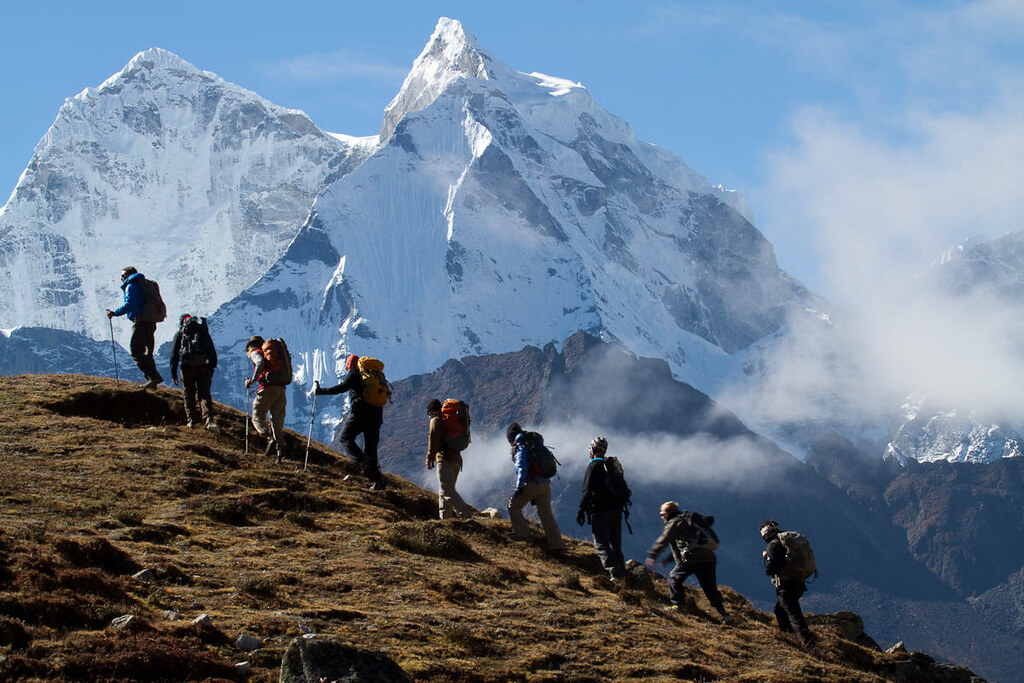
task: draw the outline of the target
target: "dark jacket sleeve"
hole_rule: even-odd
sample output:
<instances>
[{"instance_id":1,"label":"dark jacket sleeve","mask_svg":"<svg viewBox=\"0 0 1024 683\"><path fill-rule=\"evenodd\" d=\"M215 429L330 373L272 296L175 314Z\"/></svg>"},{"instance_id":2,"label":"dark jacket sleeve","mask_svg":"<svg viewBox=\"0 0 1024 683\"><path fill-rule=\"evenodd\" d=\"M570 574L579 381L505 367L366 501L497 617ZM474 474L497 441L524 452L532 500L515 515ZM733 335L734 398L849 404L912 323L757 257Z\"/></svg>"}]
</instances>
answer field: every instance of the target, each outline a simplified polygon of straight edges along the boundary
<instances>
[{"instance_id":1,"label":"dark jacket sleeve","mask_svg":"<svg viewBox=\"0 0 1024 683\"><path fill-rule=\"evenodd\" d=\"M652 546L647 553L648 557L652 559L657 559L664 549L677 539L678 533L678 525L673 523L675 517L666 522L665 526L662 533Z\"/></svg>"},{"instance_id":2,"label":"dark jacket sleeve","mask_svg":"<svg viewBox=\"0 0 1024 683\"><path fill-rule=\"evenodd\" d=\"M334 395L342 393L346 391L361 390L362 386L362 379L357 369L353 368L344 377L340 384L327 388L321 387L319 393L323 395Z\"/></svg>"},{"instance_id":3,"label":"dark jacket sleeve","mask_svg":"<svg viewBox=\"0 0 1024 683\"><path fill-rule=\"evenodd\" d=\"M170 370L172 379L176 381L178 376L178 369L180 357L180 344L182 332L180 328L172 340L172 349L170 359Z\"/></svg>"},{"instance_id":4,"label":"dark jacket sleeve","mask_svg":"<svg viewBox=\"0 0 1024 683\"><path fill-rule=\"evenodd\" d=\"M600 494L603 490L605 473L600 461L593 459L588 463L583 480L582 491L582 497L578 508L583 511L594 511L600 508Z\"/></svg>"},{"instance_id":5,"label":"dark jacket sleeve","mask_svg":"<svg viewBox=\"0 0 1024 683\"><path fill-rule=\"evenodd\" d=\"M774 539L768 545L763 555L763 562L765 567L766 573L771 576L777 575L781 571L785 564L786 560L786 554L785 549L781 541Z\"/></svg>"}]
</instances>

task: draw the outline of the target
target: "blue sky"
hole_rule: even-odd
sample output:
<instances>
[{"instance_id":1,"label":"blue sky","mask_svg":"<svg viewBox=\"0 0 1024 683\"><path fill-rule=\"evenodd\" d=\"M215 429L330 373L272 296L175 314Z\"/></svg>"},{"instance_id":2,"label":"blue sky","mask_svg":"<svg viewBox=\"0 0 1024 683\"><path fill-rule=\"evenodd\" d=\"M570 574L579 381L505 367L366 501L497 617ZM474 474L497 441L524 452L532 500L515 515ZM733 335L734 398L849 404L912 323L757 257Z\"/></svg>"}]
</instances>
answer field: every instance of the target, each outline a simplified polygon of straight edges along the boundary
<instances>
[{"instance_id":1,"label":"blue sky","mask_svg":"<svg viewBox=\"0 0 1024 683\"><path fill-rule=\"evenodd\" d=\"M817 290L842 301L864 288L886 286L923 269L945 248L973 235L992 236L1024 227L1024 0L981 0L976 2L702 1L523 0L515 3L405 1L373 3L334 2L72 2L30 3L0 0L0 72L5 92L0 120L0 191L6 198L64 99L105 80L143 49L159 46L283 106L303 109L324 130L355 135L376 134L385 108L441 16L457 17L491 54L518 71L537 71L581 82L606 109L630 122L639 138L671 150L711 182L742 191L784 269Z\"/></svg>"}]
</instances>

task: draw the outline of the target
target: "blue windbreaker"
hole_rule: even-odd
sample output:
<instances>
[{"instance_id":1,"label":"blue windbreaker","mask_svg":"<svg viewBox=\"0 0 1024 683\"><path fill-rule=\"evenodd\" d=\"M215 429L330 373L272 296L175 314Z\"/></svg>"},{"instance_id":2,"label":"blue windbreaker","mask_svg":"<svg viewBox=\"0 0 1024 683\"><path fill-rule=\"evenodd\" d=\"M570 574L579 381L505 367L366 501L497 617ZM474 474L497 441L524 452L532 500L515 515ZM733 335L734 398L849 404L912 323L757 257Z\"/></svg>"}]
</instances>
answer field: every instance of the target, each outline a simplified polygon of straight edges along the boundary
<instances>
[{"instance_id":1,"label":"blue windbreaker","mask_svg":"<svg viewBox=\"0 0 1024 683\"><path fill-rule=\"evenodd\" d=\"M120 307L112 312L114 316L120 316L126 314L129 320L133 321L143 313L145 302L145 297L140 283L143 276L141 273L133 273L122 283L121 287L124 292L124 304Z\"/></svg>"}]
</instances>

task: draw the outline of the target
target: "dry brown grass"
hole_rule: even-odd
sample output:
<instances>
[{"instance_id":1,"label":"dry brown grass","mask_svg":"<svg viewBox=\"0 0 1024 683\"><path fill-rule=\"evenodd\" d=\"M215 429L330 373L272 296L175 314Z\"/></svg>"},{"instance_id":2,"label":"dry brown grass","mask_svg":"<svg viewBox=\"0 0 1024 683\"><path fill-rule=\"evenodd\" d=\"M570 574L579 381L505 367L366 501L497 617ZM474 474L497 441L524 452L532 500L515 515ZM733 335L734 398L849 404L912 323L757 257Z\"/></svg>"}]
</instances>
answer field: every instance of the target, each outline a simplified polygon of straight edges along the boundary
<instances>
[{"instance_id":1,"label":"dry brown grass","mask_svg":"<svg viewBox=\"0 0 1024 683\"><path fill-rule=\"evenodd\" d=\"M652 592L620 588L605 579L589 544L571 539L564 558L551 558L539 544L509 543L507 520L437 521L435 494L389 475L387 492L370 492L354 466L317 443L307 472L294 460L279 466L258 454L243 458L244 420L238 412L218 405L223 434L183 428L180 392L166 389L148 393L112 380L71 376L0 377L0 596L0 680L241 680L232 663L248 659L255 665L248 680L276 682L281 657L290 639L310 630L387 654L419 681L586 681L625 680L758 681L874 681L895 679L895 657L859 647L828 630L820 630L821 645L811 653L777 634L769 618L727 587L723 591L737 625L729 629L710 616L703 594L690 588L693 610L670 612L663 582ZM135 614L146 629L143 633L114 633L107 627L112 617ZM235 651L232 641L243 631L263 639L263 649L251 654ZM189 622L203 612L212 616L215 630L199 632ZM143 584L129 575L141 567L155 570L157 581ZM165 609L181 614L180 622L164 619Z\"/></svg>"}]
</instances>

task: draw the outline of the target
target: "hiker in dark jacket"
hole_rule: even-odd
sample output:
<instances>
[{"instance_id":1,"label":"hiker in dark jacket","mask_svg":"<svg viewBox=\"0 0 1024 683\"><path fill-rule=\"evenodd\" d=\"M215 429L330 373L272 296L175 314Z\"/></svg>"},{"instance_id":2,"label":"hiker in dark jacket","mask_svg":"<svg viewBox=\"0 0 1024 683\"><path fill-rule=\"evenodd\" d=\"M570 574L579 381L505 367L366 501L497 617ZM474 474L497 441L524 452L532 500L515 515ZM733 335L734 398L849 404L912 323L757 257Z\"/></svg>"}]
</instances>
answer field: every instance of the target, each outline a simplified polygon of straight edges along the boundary
<instances>
[{"instance_id":1,"label":"hiker in dark jacket","mask_svg":"<svg viewBox=\"0 0 1024 683\"><path fill-rule=\"evenodd\" d=\"M456 490L456 482L463 466L462 455L460 451L445 447L445 426L442 414L442 402L435 398L427 403L427 412L429 419L428 443L425 463L428 470L437 467L439 515L439 519L466 518L473 515L473 510Z\"/></svg>"},{"instance_id":2,"label":"hiker in dark jacket","mask_svg":"<svg viewBox=\"0 0 1024 683\"><path fill-rule=\"evenodd\" d=\"M774 610L779 630L786 633L796 632L803 647L813 647L814 638L808 627L798 600L806 591L806 583L800 579L785 578L781 576L787 564L787 553L779 537L779 524L774 520L766 520L760 524L760 533L767 546L763 553L763 562L766 574L772 577L772 582L776 590L777 600Z\"/></svg>"},{"instance_id":3,"label":"hiker in dark jacket","mask_svg":"<svg viewBox=\"0 0 1024 683\"><path fill-rule=\"evenodd\" d=\"M126 315L133 324L132 334L129 345L131 356L146 379L144 389L154 389L165 380L158 371L153 356L155 345L155 332L157 323L141 319L146 303L142 285L143 275L130 265L121 271L121 288L124 293L124 303L115 310L106 309L106 314L108 318Z\"/></svg>"},{"instance_id":4,"label":"hiker in dark jacket","mask_svg":"<svg viewBox=\"0 0 1024 683\"><path fill-rule=\"evenodd\" d=\"M359 355L351 354L346 360L347 373L339 385L328 388L322 388L317 384L314 391L318 395L334 395L349 391L350 408L339 435L339 440L347 456L361 464L364 474L371 483L370 490L382 490L386 488L386 483L379 466L378 457L378 447L381 427L383 420L383 408L372 405L363 399L363 382L358 366ZM363 447L358 446L356 439L361 433L363 437Z\"/></svg>"},{"instance_id":5,"label":"hiker in dark jacket","mask_svg":"<svg viewBox=\"0 0 1024 683\"><path fill-rule=\"evenodd\" d=\"M515 490L508 502L508 507L514 540L527 540L532 534L521 509L528 503L534 504L550 550L556 553L564 552L565 545L551 506L551 492L550 479L531 472L528 441L535 433L523 431L518 422L514 422L507 428L506 437L512 448L512 457L517 476Z\"/></svg>"},{"instance_id":6,"label":"hiker in dark jacket","mask_svg":"<svg viewBox=\"0 0 1024 683\"><path fill-rule=\"evenodd\" d=\"M609 478L615 475L609 472L605 457L608 445L606 438L598 436L589 445L589 462L583 479L582 494L577 516L577 523L581 526L589 519L591 526L594 546L603 566L613 581L623 579L626 575L624 556L622 550L622 528L624 500L615 499L609 483Z\"/></svg>"},{"instance_id":7,"label":"hiker in dark jacket","mask_svg":"<svg viewBox=\"0 0 1024 683\"><path fill-rule=\"evenodd\" d=\"M709 602L722 617L725 624L732 625L732 618L724 609L723 599L717 587L716 572L717 559L714 551L697 544L697 531L680 511L677 503L672 500L661 505L660 514L665 526L661 535L647 553L646 565L653 570L655 562L666 546L670 547L675 564L668 579L670 599L676 609L683 609L685 601L684 582L691 574L695 575ZM669 563L667 558L663 564Z\"/></svg>"},{"instance_id":8,"label":"hiker in dark jacket","mask_svg":"<svg viewBox=\"0 0 1024 683\"><path fill-rule=\"evenodd\" d=\"M197 410L197 398L201 409L201 417L207 429L216 433L220 431L219 426L214 422L211 389L213 374L217 364L216 349L210 337L205 318L194 317L189 314L183 314L179 321L179 329L172 341L170 363L170 369L173 385L178 386L178 367L180 361L185 413L188 428L192 428L197 424L200 414Z\"/></svg>"},{"instance_id":9,"label":"hiker in dark jacket","mask_svg":"<svg viewBox=\"0 0 1024 683\"><path fill-rule=\"evenodd\" d=\"M287 403L286 387L269 381L270 370L263 348L265 341L263 337L254 334L246 344L245 352L253 365L253 373L251 377L244 380L247 391L252 384L257 384L257 392L252 404L251 423L257 432L268 439L265 452L266 457L276 453L276 463L282 462L283 454L282 443L284 436L284 425ZM266 419L269 411L270 420Z\"/></svg>"}]
</instances>

